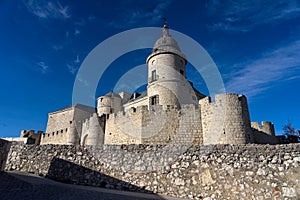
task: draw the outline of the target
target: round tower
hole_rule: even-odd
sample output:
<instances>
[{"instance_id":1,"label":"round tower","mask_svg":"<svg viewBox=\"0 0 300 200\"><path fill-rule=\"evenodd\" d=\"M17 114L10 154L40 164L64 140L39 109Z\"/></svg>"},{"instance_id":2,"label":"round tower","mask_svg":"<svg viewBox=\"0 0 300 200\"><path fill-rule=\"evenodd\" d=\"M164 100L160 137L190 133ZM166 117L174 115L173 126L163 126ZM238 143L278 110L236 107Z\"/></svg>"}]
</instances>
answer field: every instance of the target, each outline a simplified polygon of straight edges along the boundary
<instances>
[{"instance_id":1,"label":"round tower","mask_svg":"<svg viewBox=\"0 0 300 200\"><path fill-rule=\"evenodd\" d=\"M155 43L152 52L148 57L146 61L148 68L148 83L147 90L149 101L149 106L157 104L162 105L165 109L169 105L180 107L180 104L197 104L196 97L194 92L190 84L186 79L186 66L187 60L185 55L181 51L176 41L170 36L168 27L165 24L162 30L162 35Z\"/></svg>"},{"instance_id":2,"label":"round tower","mask_svg":"<svg viewBox=\"0 0 300 200\"><path fill-rule=\"evenodd\" d=\"M96 113L94 113L89 120L89 128L87 132L88 133L87 143L85 144L90 145L96 145L103 144L104 142L104 134L102 129L100 125L100 123L98 117Z\"/></svg>"},{"instance_id":3,"label":"round tower","mask_svg":"<svg viewBox=\"0 0 300 200\"><path fill-rule=\"evenodd\" d=\"M67 144L70 145L78 145L79 143L79 138L77 130L75 123L71 123L69 128L67 132Z\"/></svg>"},{"instance_id":4,"label":"round tower","mask_svg":"<svg viewBox=\"0 0 300 200\"><path fill-rule=\"evenodd\" d=\"M97 99L97 110L98 116L101 116L105 114L105 115L118 112L119 111L122 109L122 99L120 95L116 94L115 93L111 91L105 95L98 98Z\"/></svg>"}]
</instances>

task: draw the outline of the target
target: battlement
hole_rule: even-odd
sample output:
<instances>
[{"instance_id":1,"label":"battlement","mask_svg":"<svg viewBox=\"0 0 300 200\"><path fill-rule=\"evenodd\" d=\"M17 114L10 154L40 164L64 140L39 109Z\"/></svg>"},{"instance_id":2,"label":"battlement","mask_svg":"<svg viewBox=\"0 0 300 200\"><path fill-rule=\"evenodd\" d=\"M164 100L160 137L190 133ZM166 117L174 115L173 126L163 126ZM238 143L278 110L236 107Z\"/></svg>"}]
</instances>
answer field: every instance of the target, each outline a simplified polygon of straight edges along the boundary
<instances>
[{"instance_id":1,"label":"battlement","mask_svg":"<svg viewBox=\"0 0 300 200\"><path fill-rule=\"evenodd\" d=\"M41 137L44 133L45 132L38 130L36 133L35 130L22 130L20 134L20 138L27 138L27 142L25 143L30 144L40 144L41 138Z\"/></svg>"},{"instance_id":2,"label":"battlement","mask_svg":"<svg viewBox=\"0 0 300 200\"><path fill-rule=\"evenodd\" d=\"M217 94L215 95L215 99L216 100L212 101L212 98L208 96L203 98L199 100L199 104L201 105L210 104L222 104L222 102L227 101L243 101L247 98L243 95L239 95L235 93L229 93L227 94Z\"/></svg>"},{"instance_id":3,"label":"battlement","mask_svg":"<svg viewBox=\"0 0 300 200\"><path fill-rule=\"evenodd\" d=\"M193 104L181 105L181 110L176 106L172 106L172 105L164 107L162 105L146 106L139 106L135 108L131 108L125 112L119 112L110 117L106 120L105 135L105 143L108 144L163 144L176 141L176 143L184 143L187 138L190 138L190 141L194 141L195 134L197 136L197 143L200 143L201 128L200 121L200 115L198 107Z\"/></svg>"},{"instance_id":4,"label":"battlement","mask_svg":"<svg viewBox=\"0 0 300 200\"><path fill-rule=\"evenodd\" d=\"M251 127L253 131L254 141L256 143L260 143L264 144L268 143L272 144L276 144L275 132L274 125L272 122L267 121L263 121L262 120L261 125L257 122L251 122Z\"/></svg>"}]
</instances>

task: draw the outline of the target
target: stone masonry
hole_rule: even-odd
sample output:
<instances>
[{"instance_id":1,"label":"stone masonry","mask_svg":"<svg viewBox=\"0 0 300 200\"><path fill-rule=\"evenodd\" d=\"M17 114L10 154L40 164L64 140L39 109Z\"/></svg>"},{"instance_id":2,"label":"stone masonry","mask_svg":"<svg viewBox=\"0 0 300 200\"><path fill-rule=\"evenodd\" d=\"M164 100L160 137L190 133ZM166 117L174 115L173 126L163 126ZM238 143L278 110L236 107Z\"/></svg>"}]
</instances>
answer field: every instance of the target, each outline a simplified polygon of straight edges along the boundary
<instances>
[{"instance_id":1,"label":"stone masonry","mask_svg":"<svg viewBox=\"0 0 300 200\"><path fill-rule=\"evenodd\" d=\"M300 144L278 145L207 145L203 146L193 145L115 145L93 146L51 145L34 145L12 144L5 170L18 170L36 174L64 182L124 190L131 190L138 191L143 190L166 195L194 199L228 199L232 200L251 199L299 199L300 195ZM124 182L114 182L119 179Z\"/></svg>"}]
</instances>

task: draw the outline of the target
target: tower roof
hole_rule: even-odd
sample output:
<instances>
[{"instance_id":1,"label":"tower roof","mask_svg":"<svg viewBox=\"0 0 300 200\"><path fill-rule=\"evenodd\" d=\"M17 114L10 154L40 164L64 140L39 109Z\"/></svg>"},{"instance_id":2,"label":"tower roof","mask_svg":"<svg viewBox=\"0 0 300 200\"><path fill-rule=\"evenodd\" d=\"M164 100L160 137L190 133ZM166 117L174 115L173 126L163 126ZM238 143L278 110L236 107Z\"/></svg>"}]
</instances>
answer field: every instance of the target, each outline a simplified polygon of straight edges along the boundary
<instances>
[{"instance_id":1,"label":"tower roof","mask_svg":"<svg viewBox=\"0 0 300 200\"><path fill-rule=\"evenodd\" d=\"M172 53L177 55L185 59L186 61L186 56L182 53L177 42L176 41L169 33L169 29L165 23L162 29L162 35L155 43L152 52L148 58L147 61L152 57L155 55L165 53Z\"/></svg>"},{"instance_id":2,"label":"tower roof","mask_svg":"<svg viewBox=\"0 0 300 200\"><path fill-rule=\"evenodd\" d=\"M121 98L121 96L120 95L115 93L112 91L109 92L103 96L98 97L97 99L105 97L109 97L110 98L114 97Z\"/></svg>"}]
</instances>

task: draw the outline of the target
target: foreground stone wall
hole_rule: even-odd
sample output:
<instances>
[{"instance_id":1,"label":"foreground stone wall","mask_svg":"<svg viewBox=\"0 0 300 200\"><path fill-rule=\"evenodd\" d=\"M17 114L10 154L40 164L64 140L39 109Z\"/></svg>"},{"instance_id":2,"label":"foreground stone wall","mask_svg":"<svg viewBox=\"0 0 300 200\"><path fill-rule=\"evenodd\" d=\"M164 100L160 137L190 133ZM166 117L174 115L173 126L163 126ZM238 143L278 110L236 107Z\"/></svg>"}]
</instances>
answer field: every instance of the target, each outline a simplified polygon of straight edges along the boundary
<instances>
[{"instance_id":1,"label":"foreground stone wall","mask_svg":"<svg viewBox=\"0 0 300 200\"><path fill-rule=\"evenodd\" d=\"M7 158L11 144L12 143L6 140L0 139L0 172L4 170Z\"/></svg>"},{"instance_id":2,"label":"foreground stone wall","mask_svg":"<svg viewBox=\"0 0 300 200\"><path fill-rule=\"evenodd\" d=\"M11 147L7 164L5 170L17 170L29 172L45 176L65 182L126 190L133 190L152 191L156 193L193 199L200 199L208 197L212 199L300 199L300 144L278 145L219 145L197 146L170 146L159 145L155 146L137 145L129 145L115 146L111 145L95 146L44 145L40 146L18 144Z\"/></svg>"}]
</instances>

